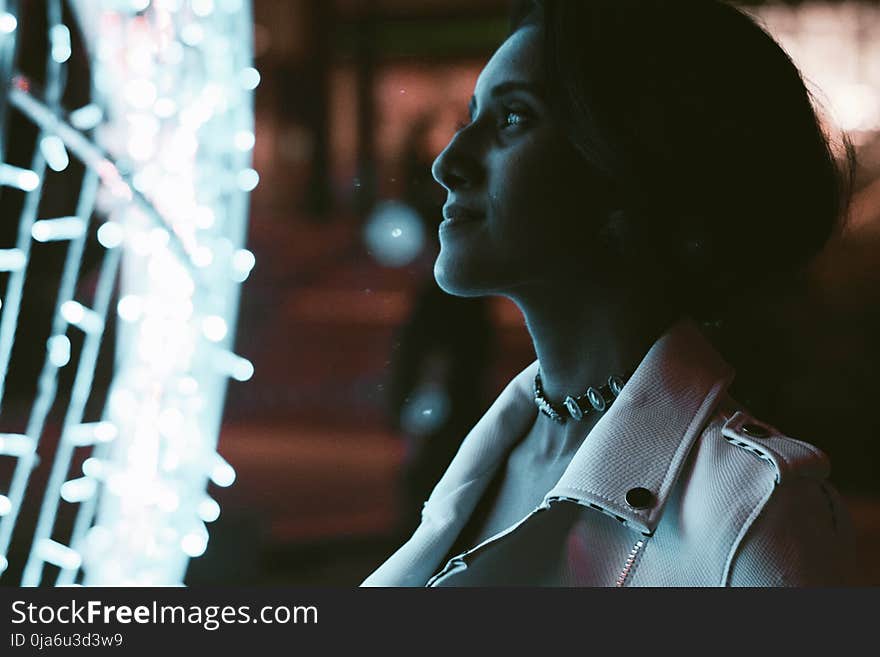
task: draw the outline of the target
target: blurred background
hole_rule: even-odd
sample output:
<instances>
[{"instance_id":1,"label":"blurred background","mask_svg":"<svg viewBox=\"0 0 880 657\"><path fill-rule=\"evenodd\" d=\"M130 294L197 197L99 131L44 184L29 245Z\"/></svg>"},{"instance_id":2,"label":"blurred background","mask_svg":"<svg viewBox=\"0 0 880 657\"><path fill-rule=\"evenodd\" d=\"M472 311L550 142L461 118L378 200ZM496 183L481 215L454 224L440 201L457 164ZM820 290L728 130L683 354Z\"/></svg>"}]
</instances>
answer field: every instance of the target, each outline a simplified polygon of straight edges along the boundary
<instances>
[{"instance_id":1,"label":"blurred background","mask_svg":"<svg viewBox=\"0 0 880 657\"><path fill-rule=\"evenodd\" d=\"M464 118L478 72L507 34L510 0L254 0L256 66L263 77L257 90L254 166L262 178L252 197L248 244L258 263L243 289L235 351L252 360L256 373L248 383L230 382L219 450L239 473L234 486L212 492L222 508L205 555L190 564L187 584L357 585L414 530L423 503L463 438L509 380L535 358L519 309L504 299L456 299L439 291L431 276L444 193L431 177L429 167ZM831 243L812 268L808 290L772 291L733 321L739 344L727 355L757 394L753 410L788 434L817 444L832 456L834 484L843 492L860 534L859 581L880 585L880 562L872 558L880 538L880 416L876 412L880 345L880 2L747 2L799 64L837 128L849 132L859 159L855 201L846 232Z\"/></svg>"},{"instance_id":2,"label":"blurred background","mask_svg":"<svg viewBox=\"0 0 880 657\"><path fill-rule=\"evenodd\" d=\"M373 570L415 526L421 505L467 431L514 374L535 358L518 309L506 300L460 300L441 293L431 277L443 193L430 177L429 167L463 118L479 70L506 36L510 4L507 0L255 0L256 55L263 80L257 92L255 166L263 180L253 195L249 242L258 263L244 291L237 349L254 361L256 375L248 384L232 384L219 448L240 472L235 486L221 493L222 512L206 556L191 565L191 578L262 583L354 585ZM880 312L880 7L877 2L750 3L802 68L839 127L848 131L859 152L857 195L848 230L817 262L808 292L771 298L749 311L737 364L747 376L762 377L772 395L763 414L789 434L816 443L832 454L834 484L844 491L861 535L861 581L880 585L880 569L866 551L880 539L880 478L876 470L880 421L877 414Z\"/></svg>"}]
</instances>

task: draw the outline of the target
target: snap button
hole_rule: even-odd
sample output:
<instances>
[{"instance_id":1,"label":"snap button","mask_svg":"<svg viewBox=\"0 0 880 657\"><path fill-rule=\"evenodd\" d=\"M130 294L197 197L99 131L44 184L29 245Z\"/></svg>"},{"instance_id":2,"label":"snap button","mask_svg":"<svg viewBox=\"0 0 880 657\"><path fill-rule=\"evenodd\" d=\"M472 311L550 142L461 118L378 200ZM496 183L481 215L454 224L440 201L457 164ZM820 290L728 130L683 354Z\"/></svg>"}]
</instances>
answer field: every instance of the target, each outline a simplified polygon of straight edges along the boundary
<instances>
[{"instance_id":1,"label":"snap button","mask_svg":"<svg viewBox=\"0 0 880 657\"><path fill-rule=\"evenodd\" d=\"M741 426L742 432L749 436L761 439L770 437L770 432L766 428L758 424L748 423Z\"/></svg>"},{"instance_id":2,"label":"snap button","mask_svg":"<svg viewBox=\"0 0 880 657\"><path fill-rule=\"evenodd\" d=\"M627 491L625 498L627 504L631 507L637 509L642 509L651 507L654 503L654 496L652 492L645 488L637 487Z\"/></svg>"}]
</instances>

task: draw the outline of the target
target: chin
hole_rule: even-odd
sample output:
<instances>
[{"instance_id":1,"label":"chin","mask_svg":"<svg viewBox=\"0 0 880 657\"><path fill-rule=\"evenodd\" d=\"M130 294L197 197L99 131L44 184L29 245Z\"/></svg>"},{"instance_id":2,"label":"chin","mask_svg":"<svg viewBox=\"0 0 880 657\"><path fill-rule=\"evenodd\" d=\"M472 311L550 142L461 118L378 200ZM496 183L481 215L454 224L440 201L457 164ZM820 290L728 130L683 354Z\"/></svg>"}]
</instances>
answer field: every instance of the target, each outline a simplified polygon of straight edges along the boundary
<instances>
[{"instance_id":1,"label":"chin","mask_svg":"<svg viewBox=\"0 0 880 657\"><path fill-rule=\"evenodd\" d=\"M468 267L463 263L453 263L443 256L442 252L435 262L433 271L435 280L440 288L449 295L472 298L500 294L498 286L487 280L487 271L477 272L474 267Z\"/></svg>"}]
</instances>

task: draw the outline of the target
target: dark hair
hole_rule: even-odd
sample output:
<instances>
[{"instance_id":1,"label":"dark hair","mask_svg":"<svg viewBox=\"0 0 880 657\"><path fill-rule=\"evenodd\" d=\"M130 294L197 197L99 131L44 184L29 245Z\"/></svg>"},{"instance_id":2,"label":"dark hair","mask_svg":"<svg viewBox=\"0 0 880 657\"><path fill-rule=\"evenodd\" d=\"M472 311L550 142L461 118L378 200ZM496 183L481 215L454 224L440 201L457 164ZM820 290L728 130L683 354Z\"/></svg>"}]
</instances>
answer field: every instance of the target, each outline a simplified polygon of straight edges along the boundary
<instances>
[{"instance_id":1,"label":"dark hair","mask_svg":"<svg viewBox=\"0 0 880 657\"><path fill-rule=\"evenodd\" d=\"M512 14L511 31L533 24L543 30L548 101L553 117L608 192L610 201L632 218L642 251L672 271L681 311L705 318L724 305L733 293L767 276L801 271L833 233L847 209L853 169L852 148L843 138L848 168L839 168L800 72L776 41L749 16L724 2L713 0L534 0L519 3Z\"/></svg>"}]
</instances>

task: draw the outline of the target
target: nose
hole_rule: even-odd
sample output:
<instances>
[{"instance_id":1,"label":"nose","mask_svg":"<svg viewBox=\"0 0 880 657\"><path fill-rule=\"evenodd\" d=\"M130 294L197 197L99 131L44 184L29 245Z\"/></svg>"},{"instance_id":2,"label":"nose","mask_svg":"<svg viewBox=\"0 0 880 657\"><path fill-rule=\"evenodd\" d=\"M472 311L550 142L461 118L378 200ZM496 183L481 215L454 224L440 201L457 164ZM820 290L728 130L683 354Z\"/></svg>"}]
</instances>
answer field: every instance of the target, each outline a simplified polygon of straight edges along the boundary
<instances>
[{"instance_id":1,"label":"nose","mask_svg":"<svg viewBox=\"0 0 880 657\"><path fill-rule=\"evenodd\" d=\"M432 174L435 180L450 192L460 189L466 189L479 184L483 171L478 157L467 144L462 141L465 130L455 135L445 149L438 155L432 166Z\"/></svg>"}]
</instances>

